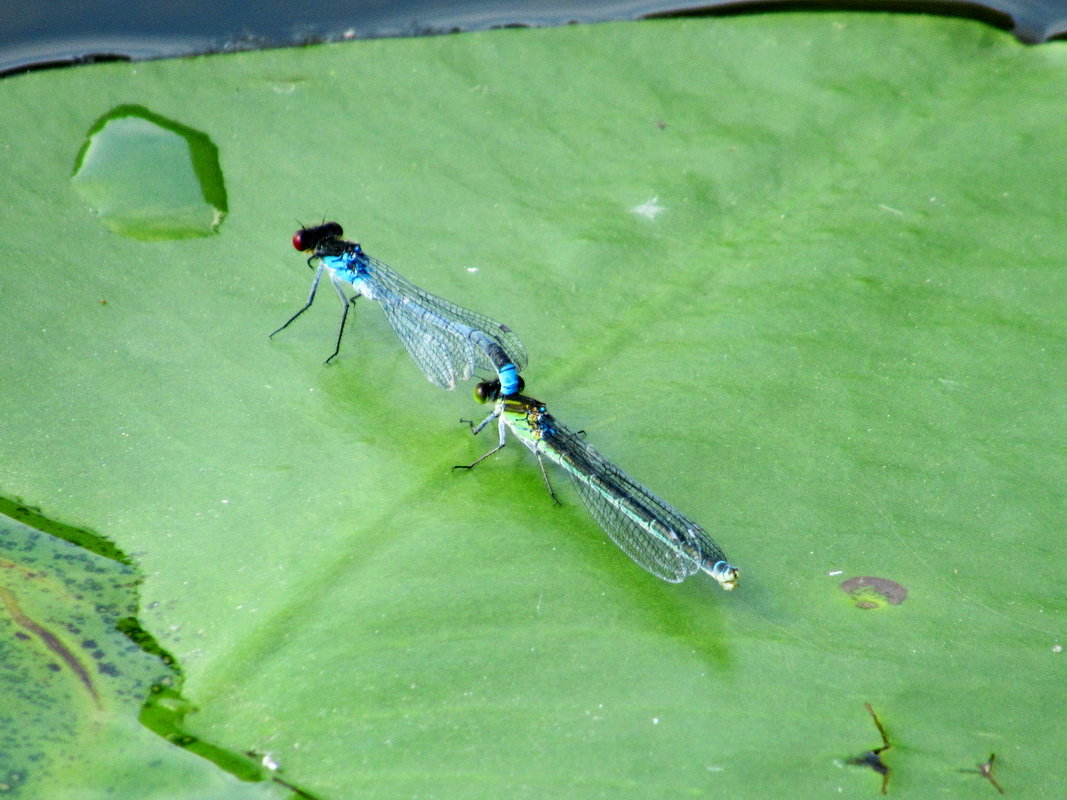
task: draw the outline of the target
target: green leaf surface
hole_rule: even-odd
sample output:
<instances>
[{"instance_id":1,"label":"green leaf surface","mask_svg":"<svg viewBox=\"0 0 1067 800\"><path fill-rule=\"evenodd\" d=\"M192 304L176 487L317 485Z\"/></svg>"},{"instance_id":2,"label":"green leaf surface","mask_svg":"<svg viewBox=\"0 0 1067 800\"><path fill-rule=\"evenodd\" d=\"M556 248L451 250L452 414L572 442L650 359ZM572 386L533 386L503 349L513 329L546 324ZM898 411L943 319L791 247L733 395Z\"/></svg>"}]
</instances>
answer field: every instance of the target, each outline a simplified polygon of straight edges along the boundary
<instances>
[{"instance_id":1,"label":"green leaf surface","mask_svg":"<svg viewBox=\"0 0 1067 800\"><path fill-rule=\"evenodd\" d=\"M182 665L191 731L223 748L268 754L291 780L324 798L876 797L881 778L847 761L881 745L865 701L886 725L892 797L990 798L996 791L974 768L996 751L996 778L1015 797L1054 796L1062 786L1065 605L1062 588L1065 463L1067 240L1063 106L1067 51L1062 43L1031 49L975 23L911 16L782 13L771 16L490 32L30 74L0 83L4 266L0 282L0 492L112 538L144 572L142 623ZM266 336L303 303L311 275L287 241L299 220L312 225L327 216L419 286L509 323L530 350L527 390L629 473L707 528L742 571L739 590L725 595L708 579L667 586L641 571L609 542L556 473L564 506L552 506L530 454L512 446L468 474L449 471L490 448L492 436L472 439L456 421L484 413L462 390L445 394L422 379L373 302L359 302L338 363L325 369L340 311L330 293L280 337ZM68 180L88 130L104 113L131 103L207 135L218 149L230 211L217 236L156 243L121 238L94 220ZM895 581L907 597L864 610L839 585L856 576Z\"/></svg>"}]
</instances>

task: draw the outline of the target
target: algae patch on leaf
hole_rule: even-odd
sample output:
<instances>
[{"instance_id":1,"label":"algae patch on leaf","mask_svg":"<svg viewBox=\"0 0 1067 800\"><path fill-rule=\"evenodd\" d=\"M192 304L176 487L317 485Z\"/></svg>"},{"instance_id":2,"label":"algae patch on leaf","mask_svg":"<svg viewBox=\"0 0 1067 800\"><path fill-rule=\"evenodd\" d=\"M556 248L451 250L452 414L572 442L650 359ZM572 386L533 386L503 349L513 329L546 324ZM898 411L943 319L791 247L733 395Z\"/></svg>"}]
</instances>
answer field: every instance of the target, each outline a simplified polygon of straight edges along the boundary
<instances>
[{"instance_id":1,"label":"algae patch on leaf","mask_svg":"<svg viewBox=\"0 0 1067 800\"><path fill-rule=\"evenodd\" d=\"M144 649L125 632L135 627L138 576L131 566L103 557L5 516L0 516L0 657L0 694L4 697L0 723L0 791L16 791L21 785L33 786L46 776L69 769L77 759L71 756L118 719L135 717L153 685L171 683L178 677L175 669L163 658Z\"/></svg>"},{"instance_id":2,"label":"algae patch on leaf","mask_svg":"<svg viewBox=\"0 0 1067 800\"><path fill-rule=\"evenodd\" d=\"M0 497L0 796L15 798L92 796L143 797L162 789L171 800L217 798L312 797L283 779L261 758L233 753L186 734L181 725L192 706L180 696L181 670L138 620L140 575L122 552L101 537L42 518L29 509Z\"/></svg>"}]
</instances>

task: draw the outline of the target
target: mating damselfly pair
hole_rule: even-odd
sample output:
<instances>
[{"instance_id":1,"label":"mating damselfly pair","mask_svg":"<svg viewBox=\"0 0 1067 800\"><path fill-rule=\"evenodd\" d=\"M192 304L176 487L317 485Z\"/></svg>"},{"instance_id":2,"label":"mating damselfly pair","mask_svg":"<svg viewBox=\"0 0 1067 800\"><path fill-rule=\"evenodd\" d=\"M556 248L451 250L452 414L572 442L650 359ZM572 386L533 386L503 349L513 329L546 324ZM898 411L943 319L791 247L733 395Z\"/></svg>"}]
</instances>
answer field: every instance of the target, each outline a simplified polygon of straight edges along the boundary
<instances>
[{"instance_id":1,"label":"mating damselfly pair","mask_svg":"<svg viewBox=\"0 0 1067 800\"><path fill-rule=\"evenodd\" d=\"M350 306L360 295L378 301L398 337L430 382L448 389L482 371L495 371L497 378L477 384L475 395L482 403L493 403L491 414L470 429L476 435L494 420L498 421L498 445L471 464L456 468L470 469L505 446L507 429L535 455L551 497L556 498L543 463L545 457L559 465L571 478L587 509L618 546L641 567L666 581L678 582L700 571L710 574L724 589L731 590L737 586L738 573L706 531L625 474L586 443L583 436L554 419L543 402L521 394L525 385L520 373L528 362L524 346L510 328L488 317L442 299L412 284L380 261L366 254L358 243L344 240L341 225L331 222L300 230L292 237L295 249L310 254L307 265L316 270L307 303L270 336L281 332L312 305L323 273L327 272L342 302L343 312L333 353L324 361L328 364L338 355Z\"/></svg>"}]
</instances>

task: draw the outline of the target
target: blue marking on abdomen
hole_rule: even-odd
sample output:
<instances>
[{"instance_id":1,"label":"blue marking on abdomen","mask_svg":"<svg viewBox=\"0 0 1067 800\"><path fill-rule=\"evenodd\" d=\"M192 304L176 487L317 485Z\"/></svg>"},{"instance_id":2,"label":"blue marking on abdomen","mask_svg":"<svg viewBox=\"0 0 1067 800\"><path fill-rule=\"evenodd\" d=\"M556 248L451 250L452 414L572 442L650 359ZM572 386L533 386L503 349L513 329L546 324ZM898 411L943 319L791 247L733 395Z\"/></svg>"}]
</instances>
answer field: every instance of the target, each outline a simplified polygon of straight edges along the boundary
<instances>
[{"instance_id":1,"label":"blue marking on abdomen","mask_svg":"<svg viewBox=\"0 0 1067 800\"><path fill-rule=\"evenodd\" d=\"M508 364L498 369L498 375L501 386L501 394L505 396L516 394L519 390L519 380L517 367L513 364Z\"/></svg>"}]
</instances>

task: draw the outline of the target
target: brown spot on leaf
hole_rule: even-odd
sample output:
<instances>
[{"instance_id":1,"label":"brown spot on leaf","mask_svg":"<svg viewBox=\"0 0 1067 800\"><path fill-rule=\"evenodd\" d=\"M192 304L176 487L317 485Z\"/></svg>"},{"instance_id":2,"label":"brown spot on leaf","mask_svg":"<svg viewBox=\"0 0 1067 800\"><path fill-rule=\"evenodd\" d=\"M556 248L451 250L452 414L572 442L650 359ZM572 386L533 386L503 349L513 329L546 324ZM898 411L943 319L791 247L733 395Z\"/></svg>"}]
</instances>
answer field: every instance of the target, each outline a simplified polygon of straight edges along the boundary
<instances>
[{"instance_id":1,"label":"brown spot on leaf","mask_svg":"<svg viewBox=\"0 0 1067 800\"><path fill-rule=\"evenodd\" d=\"M907 589L899 583L888 579L869 576L849 578L840 584L840 588L854 599L857 608L866 609L878 608L886 604L899 605L907 598Z\"/></svg>"}]
</instances>

